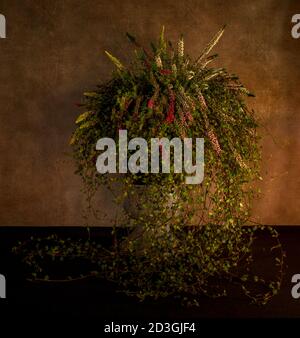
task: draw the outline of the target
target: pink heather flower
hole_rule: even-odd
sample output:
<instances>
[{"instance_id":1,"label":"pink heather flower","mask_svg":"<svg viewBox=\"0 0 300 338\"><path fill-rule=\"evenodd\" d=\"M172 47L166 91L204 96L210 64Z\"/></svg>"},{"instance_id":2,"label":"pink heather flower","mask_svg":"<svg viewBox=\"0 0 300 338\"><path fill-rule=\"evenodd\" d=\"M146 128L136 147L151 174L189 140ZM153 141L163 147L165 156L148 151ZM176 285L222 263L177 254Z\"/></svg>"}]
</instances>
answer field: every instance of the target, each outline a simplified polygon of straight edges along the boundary
<instances>
[{"instance_id":1,"label":"pink heather flower","mask_svg":"<svg viewBox=\"0 0 300 338\"><path fill-rule=\"evenodd\" d=\"M154 105L154 101L151 97L151 99L149 99L147 106L149 109L153 109Z\"/></svg>"},{"instance_id":2,"label":"pink heather flower","mask_svg":"<svg viewBox=\"0 0 300 338\"><path fill-rule=\"evenodd\" d=\"M181 110L179 113L182 125L185 126L187 125L186 120L186 118L183 112Z\"/></svg>"},{"instance_id":3,"label":"pink heather flower","mask_svg":"<svg viewBox=\"0 0 300 338\"><path fill-rule=\"evenodd\" d=\"M216 136L212 130L209 130L208 133L208 137L211 143L213 148L218 155L220 155L222 151L222 150L219 144L218 140Z\"/></svg>"},{"instance_id":4,"label":"pink heather flower","mask_svg":"<svg viewBox=\"0 0 300 338\"><path fill-rule=\"evenodd\" d=\"M186 116L189 121L193 121L193 117L191 113L189 112L191 111L186 111Z\"/></svg>"},{"instance_id":5,"label":"pink heather flower","mask_svg":"<svg viewBox=\"0 0 300 338\"><path fill-rule=\"evenodd\" d=\"M166 120L167 123L172 123L175 119L175 114L174 116L175 108L175 96L172 90L170 90L170 101L168 110Z\"/></svg>"},{"instance_id":6,"label":"pink heather flower","mask_svg":"<svg viewBox=\"0 0 300 338\"><path fill-rule=\"evenodd\" d=\"M205 100L202 94L200 94L199 97L200 102L203 109L207 109L207 105Z\"/></svg>"}]
</instances>

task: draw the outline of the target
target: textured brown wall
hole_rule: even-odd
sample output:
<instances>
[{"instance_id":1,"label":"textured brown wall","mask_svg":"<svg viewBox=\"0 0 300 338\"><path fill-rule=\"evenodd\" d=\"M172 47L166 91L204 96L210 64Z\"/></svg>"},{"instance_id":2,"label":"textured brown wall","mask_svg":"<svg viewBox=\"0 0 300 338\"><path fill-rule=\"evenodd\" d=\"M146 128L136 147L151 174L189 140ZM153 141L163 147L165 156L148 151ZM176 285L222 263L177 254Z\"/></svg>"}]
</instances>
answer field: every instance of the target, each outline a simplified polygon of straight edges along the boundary
<instances>
[{"instance_id":1,"label":"textured brown wall","mask_svg":"<svg viewBox=\"0 0 300 338\"><path fill-rule=\"evenodd\" d=\"M300 11L299 1L265 0L246 1L194 0L181 1L171 0L122 0L43 0L0 0L0 12L7 17L7 39L0 39L0 164L0 225L82 225L81 212L84 198L80 192L81 182L73 173L72 161L65 154L68 150L68 141L77 111L74 103L80 100L82 91L92 88L98 81L108 79L112 66L102 52L108 50L124 60L128 60L130 54L128 41L123 37L126 31L132 32L146 44L157 36L163 23L170 39L177 39L181 32L185 35L186 47L192 56L196 56L208 40L225 22L229 26L217 49L221 57L219 61L232 72L238 74L242 80L258 96L250 102L264 119L266 127L263 148L264 163L263 170L264 181L261 186L263 193L261 200L256 203L255 212L257 218L268 224L300 224L299 181L300 160L299 155L300 111L300 40L291 39L291 16ZM113 210L106 193L99 195L99 205L106 210Z\"/></svg>"}]
</instances>

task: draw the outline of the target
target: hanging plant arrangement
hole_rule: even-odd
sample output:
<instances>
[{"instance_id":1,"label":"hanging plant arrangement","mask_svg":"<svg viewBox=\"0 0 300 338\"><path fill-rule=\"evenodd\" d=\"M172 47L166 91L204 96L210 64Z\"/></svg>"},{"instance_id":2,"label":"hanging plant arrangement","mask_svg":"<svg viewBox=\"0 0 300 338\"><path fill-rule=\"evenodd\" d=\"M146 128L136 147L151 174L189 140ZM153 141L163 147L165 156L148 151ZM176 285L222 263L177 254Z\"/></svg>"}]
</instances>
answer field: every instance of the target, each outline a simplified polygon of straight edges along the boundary
<instances>
[{"instance_id":1,"label":"hanging plant arrangement","mask_svg":"<svg viewBox=\"0 0 300 338\"><path fill-rule=\"evenodd\" d=\"M223 34L223 27L213 38L197 58L193 60L185 52L183 37L175 45L165 40L163 29L156 44L151 44L151 51L144 48L131 34L126 35L135 48L135 58L128 67L110 53L105 52L116 68L110 81L98 85L96 90L84 93L84 98L80 105L83 111L76 120L76 127L70 142L77 172L82 177L88 204L88 210L101 217L104 212L95 210L93 198L100 187L105 186L115 197L115 202L125 207L125 214L115 219L115 232L125 224L126 236L121 236L112 248L99 249L99 260L93 250L93 262L97 262L99 276L116 282L119 288L129 295L135 295L141 299L152 297L180 296L186 303L197 305L201 295L221 296L227 294L228 284L237 283L252 300L265 304L280 288L282 276L283 256L277 233L274 228L267 228L275 242L272 259L278 270L273 279L266 280L252 271L253 261L252 249L257 226L246 226L251 224L251 206L253 198L257 197L257 183L260 179L259 121L254 112L247 107L246 97L253 96L243 85L237 76L228 73L226 69L211 66L217 55L210 53ZM185 175L174 170L174 160L169 173L98 173L96 166L99 150L95 149L97 141L103 137L118 140L120 130L126 130L129 138L142 137L149 142L153 138L166 139L204 138L205 152L205 169L203 181L199 184L186 184ZM61 253L65 252L62 245Z\"/></svg>"}]
</instances>

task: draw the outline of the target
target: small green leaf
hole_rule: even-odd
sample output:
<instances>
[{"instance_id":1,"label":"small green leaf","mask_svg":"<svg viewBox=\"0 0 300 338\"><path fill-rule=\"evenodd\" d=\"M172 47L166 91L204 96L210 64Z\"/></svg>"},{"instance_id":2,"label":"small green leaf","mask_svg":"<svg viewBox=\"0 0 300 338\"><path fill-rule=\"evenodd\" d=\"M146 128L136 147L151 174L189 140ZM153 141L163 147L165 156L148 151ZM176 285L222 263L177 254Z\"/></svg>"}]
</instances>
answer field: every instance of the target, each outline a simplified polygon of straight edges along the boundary
<instances>
[{"instance_id":1,"label":"small green leaf","mask_svg":"<svg viewBox=\"0 0 300 338\"><path fill-rule=\"evenodd\" d=\"M92 112L90 111L86 111L88 112L85 112L78 116L78 118L77 118L75 123L77 124L85 120L86 120L86 119Z\"/></svg>"},{"instance_id":2,"label":"small green leaf","mask_svg":"<svg viewBox=\"0 0 300 338\"><path fill-rule=\"evenodd\" d=\"M95 125L95 121L88 121L80 125L79 129L85 129L94 125Z\"/></svg>"},{"instance_id":3,"label":"small green leaf","mask_svg":"<svg viewBox=\"0 0 300 338\"><path fill-rule=\"evenodd\" d=\"M98 97L98 94L95 92L84 92L84 94L83 95L87 97Z\"/></svg>"}]
</instances>

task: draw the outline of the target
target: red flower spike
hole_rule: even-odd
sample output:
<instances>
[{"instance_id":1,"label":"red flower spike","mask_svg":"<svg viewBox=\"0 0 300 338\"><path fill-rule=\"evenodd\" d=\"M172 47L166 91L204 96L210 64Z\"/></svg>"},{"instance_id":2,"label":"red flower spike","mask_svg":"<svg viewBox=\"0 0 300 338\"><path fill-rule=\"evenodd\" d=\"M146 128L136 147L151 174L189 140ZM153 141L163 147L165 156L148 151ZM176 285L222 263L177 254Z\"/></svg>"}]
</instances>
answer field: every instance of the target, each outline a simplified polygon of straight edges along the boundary
<instances>
[{"instance_id":1,"label":"red flower spike","mask_svg":"<svg viewBox=\"0 0 300 338\"><path fill-rule=\"evenodd\" d=\"M149 109L153 109L154 105L154 100L153 99L149 99L147 106Z\"/></svg>"},{"instance_id":2,"label":"red flower spike","mask_svg":"<svg viewBox=\"0 0 300 338\"><path fill-rule=\"evenodd\" d=\"M160 72L162 75L168 75L172 74L172 71L168 69L161 69Z\"/></svg>"},{"instance_id":3,"label":"red flower spike","mask_svg":"<svg viewBox=\"0 0 300 338\"><path fill-rule=\"evenodd\" d=\"M175 114L174 116L175 108L175 96L173 92L171 90L170 92L170 101L168 110L166 120L164 120L168 123L172 123L175 119Z\"/></svg>"},{"instance_id":4,"label":"red flower spike","mask_svg":"<svg viewBox=\"0 0 300 338\"><path fill-rule=\"evenodd\" d=\"M175 118L174 114L170 114L172 113L168 114L166 118L166 122L169 124L174 122Z\"/></svg>"}]
</instances>

